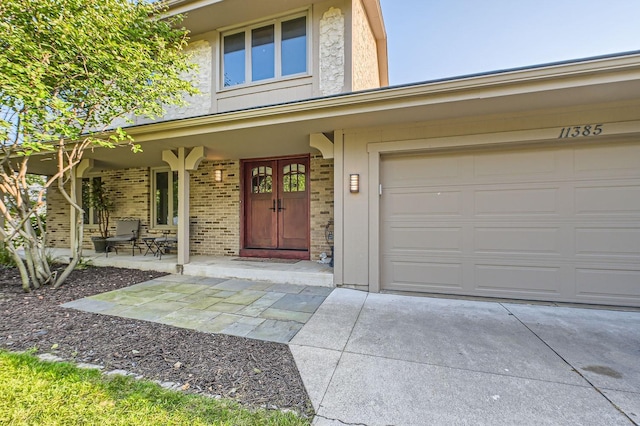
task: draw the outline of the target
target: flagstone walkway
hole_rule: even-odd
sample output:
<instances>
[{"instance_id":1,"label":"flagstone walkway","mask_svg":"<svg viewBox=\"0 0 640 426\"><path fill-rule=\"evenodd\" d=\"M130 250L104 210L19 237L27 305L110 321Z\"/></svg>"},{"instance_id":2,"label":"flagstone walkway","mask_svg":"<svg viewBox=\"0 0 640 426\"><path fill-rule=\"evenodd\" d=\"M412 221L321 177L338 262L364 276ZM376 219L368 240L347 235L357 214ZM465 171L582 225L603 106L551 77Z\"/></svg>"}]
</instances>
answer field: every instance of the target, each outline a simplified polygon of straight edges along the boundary
<instances>
[{"instance_id":1,"label":"flagstone walkway","mask_svg":"<svg viewBox=\"0 0 640 426\"><path fill-rule=\"evenodd\" d=\"M287 344L303 326L331 292L332 288L225 279L176 275L168 275L153 280L117 290L66 303L64 307L90 312L156 322L205 332L226 334Z\"/></svg>"}]
</instances>

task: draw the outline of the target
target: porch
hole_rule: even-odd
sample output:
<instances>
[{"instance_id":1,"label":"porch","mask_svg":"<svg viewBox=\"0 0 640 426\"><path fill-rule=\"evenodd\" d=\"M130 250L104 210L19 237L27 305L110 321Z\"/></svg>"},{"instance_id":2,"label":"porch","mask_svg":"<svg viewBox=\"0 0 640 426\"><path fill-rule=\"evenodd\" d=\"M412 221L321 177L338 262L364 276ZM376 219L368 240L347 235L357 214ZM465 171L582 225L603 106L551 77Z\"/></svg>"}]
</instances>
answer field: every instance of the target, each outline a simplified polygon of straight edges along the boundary
<instances>
[{"instance_id":1,"label":"porch","mask_svg":"<svg viewBox=\"0 0 640 426\"><path fill-rule=\"evenodd\" d=\"M130 255L132 250L123 248L118 254L110 252L108 257L103 253L96 253L92 250L83 250L83 261L88 262L94 266L108 266L170 273L213 278L233 278L278 283L314 286L333 287L333 268L325 264L321 264L314 261L298 260L250 259L228 256L191 256L190 263L182 266L180 272L176 254L166 254L159 259L151 254L144 255L145 251L136 250L134 256ZM70 255L70 249L51 248L50 252L52 257L62 262L68 262Z\"/></svg>"}]
</instances>

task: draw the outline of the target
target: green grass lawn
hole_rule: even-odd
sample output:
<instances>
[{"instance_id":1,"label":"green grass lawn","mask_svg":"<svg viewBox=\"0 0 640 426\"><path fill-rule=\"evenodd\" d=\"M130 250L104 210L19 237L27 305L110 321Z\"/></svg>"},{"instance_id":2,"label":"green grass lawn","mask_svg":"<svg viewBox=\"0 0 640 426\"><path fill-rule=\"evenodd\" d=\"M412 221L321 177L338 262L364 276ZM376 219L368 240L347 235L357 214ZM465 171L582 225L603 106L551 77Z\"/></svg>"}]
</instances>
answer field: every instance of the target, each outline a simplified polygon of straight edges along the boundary
<instances>
[{"instance_id":1,"label":"green grass lawn","mask_svg":"<svg viewBox=\"0 0 640 426\"><path fill-rule=\"evenodd\" d=\"M74 364L43 362L31 355L0 351L0 424L19 425L216 425L309 425L308 421L293 414L274 411L250 411L230 401L218 400L197 395L189 395L164 389L154 383L121 376L104 377L98 370L79 369Z\"/></svg>"}]
</instances>

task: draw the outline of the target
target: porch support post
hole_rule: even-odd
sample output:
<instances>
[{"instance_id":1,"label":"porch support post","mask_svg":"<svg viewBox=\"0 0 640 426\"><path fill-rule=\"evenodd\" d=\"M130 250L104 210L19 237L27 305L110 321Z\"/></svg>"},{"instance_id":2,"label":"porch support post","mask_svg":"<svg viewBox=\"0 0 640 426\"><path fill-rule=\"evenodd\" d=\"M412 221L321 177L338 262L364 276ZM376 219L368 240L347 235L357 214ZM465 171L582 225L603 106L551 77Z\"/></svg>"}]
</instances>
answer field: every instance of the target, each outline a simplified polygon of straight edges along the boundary
<instances>
[{"instance_id":1,"label":"porch support post","mask_svg":"<svg viewBox=\"0 0 640 426\"><path fill-rule=\"evenodd\" d=\"M178 241L177 256L177 263L180 270L184 264L188 264L190 260L189 246L190 246L190 231L189 227L190 205L189 189L190 183L190 171L198 170L197 168L204 157L204 147L198 147L192 148L188 153L186 147L180 147L177 151L177 156L174 151L166 150L162 152L162 159L170 165L172 171L178 171L178 224L177 237Z\"/></svg>"}]
</instances>

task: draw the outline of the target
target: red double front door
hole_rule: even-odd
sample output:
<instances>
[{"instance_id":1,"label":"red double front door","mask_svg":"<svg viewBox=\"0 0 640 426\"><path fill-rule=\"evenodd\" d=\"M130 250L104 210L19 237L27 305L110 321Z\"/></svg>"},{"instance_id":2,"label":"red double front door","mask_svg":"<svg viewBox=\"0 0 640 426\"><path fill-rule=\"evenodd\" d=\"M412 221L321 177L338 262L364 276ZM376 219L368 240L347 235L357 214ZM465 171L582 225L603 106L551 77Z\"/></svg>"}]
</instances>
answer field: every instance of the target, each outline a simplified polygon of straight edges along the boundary
<instances>
[{"instance_id":1,"label":"red double front door","mask_svg":"<svg viewBox=\"0 0 640 426\"><path fill-rule=\"evenodd\" d=\"M243 208L244 218L242 256L251 256L297 258L309 259L309 156L298 157L243 161Z\"/></svg>"}]
</instances>

